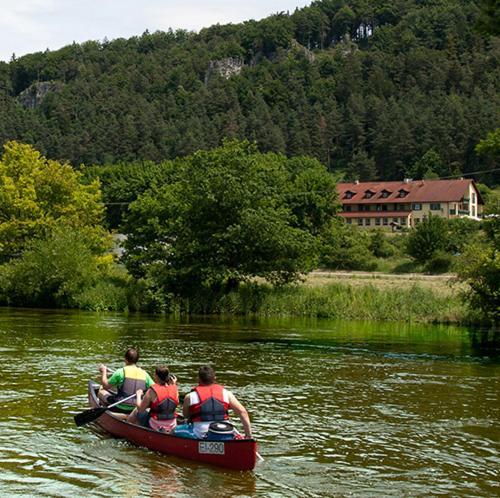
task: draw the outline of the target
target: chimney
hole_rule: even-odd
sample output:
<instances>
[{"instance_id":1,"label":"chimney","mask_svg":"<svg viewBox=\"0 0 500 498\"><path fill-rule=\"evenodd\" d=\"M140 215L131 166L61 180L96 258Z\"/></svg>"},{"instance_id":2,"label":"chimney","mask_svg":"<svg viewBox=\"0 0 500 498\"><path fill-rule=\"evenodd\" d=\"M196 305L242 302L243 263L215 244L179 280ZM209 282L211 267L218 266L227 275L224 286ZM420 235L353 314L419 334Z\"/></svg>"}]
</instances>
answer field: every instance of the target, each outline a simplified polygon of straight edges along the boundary
<instances>
[{"instance_id":1,"label":"chimney","mask_svg":"<svg viewBox=\"0 0 500 498\"><path fill-rule=\"evenodd\" d=\"M359 183L359 180L355 180L354 184L355 183L357 185L359 185L360 181Z\"/></svg>"},{"instance_id":2,"label":"chimney","mask_svg":"<svg viewBox=\"0 0 500 498\"><path fill-rule=\"evenodd\" d=\"M412 182L412 179L410 178L405 178L404 181L405 184L408 184Z\"/></svg>"}]
</instances>

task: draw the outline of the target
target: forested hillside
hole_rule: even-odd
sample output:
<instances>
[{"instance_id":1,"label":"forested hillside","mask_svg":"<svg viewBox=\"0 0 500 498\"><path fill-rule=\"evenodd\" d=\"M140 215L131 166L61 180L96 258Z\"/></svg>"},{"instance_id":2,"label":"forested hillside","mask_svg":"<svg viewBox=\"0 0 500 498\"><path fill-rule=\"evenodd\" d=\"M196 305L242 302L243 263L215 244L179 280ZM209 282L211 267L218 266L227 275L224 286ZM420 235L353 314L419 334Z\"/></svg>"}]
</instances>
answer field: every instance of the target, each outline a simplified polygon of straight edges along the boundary
<instances>
[{"instance_id":1,"label":"forested hillside","mask_svg":"<svg viewBox=\"0 0 500 498\"><path fill-rule=\"evenodd\" d=\"M347 176L362 179L415 177L429 169L441 176L493 168L493 158L477 155L473 147L500 123L500 44L498 38L488 38L477 31L478 5L472 0L323 0L297 11L235 25L216 25L193 34L183 31L148 33L132 38L70 45L54 52L38 52L0 64L0 144L12 138L32 144L49 157L69 161L75 165L167 159L218 146L224 137L254 139L261 150L313 156L333 170L346 170ZM477 176L491 184L499 183L498 172Z\"/></svg>"}]
</instances>

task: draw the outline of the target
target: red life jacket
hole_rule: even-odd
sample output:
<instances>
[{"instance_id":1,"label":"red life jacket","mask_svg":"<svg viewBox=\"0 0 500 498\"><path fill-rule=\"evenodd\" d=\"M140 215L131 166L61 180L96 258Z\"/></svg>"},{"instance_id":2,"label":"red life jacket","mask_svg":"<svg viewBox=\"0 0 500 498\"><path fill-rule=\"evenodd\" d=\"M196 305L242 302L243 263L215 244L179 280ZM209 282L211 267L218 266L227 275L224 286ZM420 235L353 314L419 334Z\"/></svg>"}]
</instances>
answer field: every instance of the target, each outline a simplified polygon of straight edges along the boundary
<instances>
[{"instance_id":1,"label":"red life jacket","mask_svg":"<svg viewBox=\"0 0 500 498\"><path fill-rule=\"evenodd\" d=\"M228 411L229 407L229 403L224 400L223 391L224 390L223 386L216 384L212 384L207 386L199 385L192 390L198 394L199 402L189 407L190 419L191 422L197 422L220 421L229 419Z\"/></svg>"},{"instance_id":2,"label":"red life jacket","mask_svg":"<svg viewBox=\"0 0 500 498\"><path fill-rule=\"evenodd\" d=\"M152 402L151 401L150 410L151 417L157 420L173 420L176 416L175 410L179 403L178 389L176 385L166 385L154 384L151 388L156 394L156 400Z\"/></svg>"}]
</instances>

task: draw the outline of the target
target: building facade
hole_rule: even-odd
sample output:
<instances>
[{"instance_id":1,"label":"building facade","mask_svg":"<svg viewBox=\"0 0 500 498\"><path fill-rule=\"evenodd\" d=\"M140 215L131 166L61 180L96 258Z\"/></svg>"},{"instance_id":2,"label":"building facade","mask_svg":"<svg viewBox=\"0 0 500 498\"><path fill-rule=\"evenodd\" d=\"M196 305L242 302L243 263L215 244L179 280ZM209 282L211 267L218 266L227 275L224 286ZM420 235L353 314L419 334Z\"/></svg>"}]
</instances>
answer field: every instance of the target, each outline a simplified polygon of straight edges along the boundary
<instances>
[{"instance_id":1,"label":"building facade","mask_svg":"<svg viewBox=\"0 0 500 498\"><path fill-rule=\"evenodd\" d=\"M474 181L469 179L445 180L408 180L393 182L368 182L338 183L337 189L342 207L341 215L347 223L367 228L380 228L395 229L413 227L431 215L447 218L466 217L479 220L481 216L484 203Z\"/></svg>"}]
</instances>

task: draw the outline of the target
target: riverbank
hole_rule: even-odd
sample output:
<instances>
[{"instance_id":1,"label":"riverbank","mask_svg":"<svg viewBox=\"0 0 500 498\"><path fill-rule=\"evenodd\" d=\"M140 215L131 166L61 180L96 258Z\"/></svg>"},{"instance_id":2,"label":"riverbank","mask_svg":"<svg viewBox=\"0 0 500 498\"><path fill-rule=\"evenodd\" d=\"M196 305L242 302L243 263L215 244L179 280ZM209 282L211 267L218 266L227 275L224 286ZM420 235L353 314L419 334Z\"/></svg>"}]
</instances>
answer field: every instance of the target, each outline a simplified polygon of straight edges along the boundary
<instances>
[{"instance_id":1,"label":"riverbank","mask_svg":"<svg viewBox=\"0 0 500 498\"><path fill-rule=\"evenodd\" d=\"M206 313L265 316L291 316L314 317L353 320L397 321L409 322L460 323L468 321L469 311L461 298L462 285L456 284L452 277L436 279L421 280L417 277L408 279L361 276L352 275L342 278L317 272L309 275L303 284L276 288L263 284L242 285L237 291L208 300L189 300L190 313Z\"/></svg>"}]
</instances>

